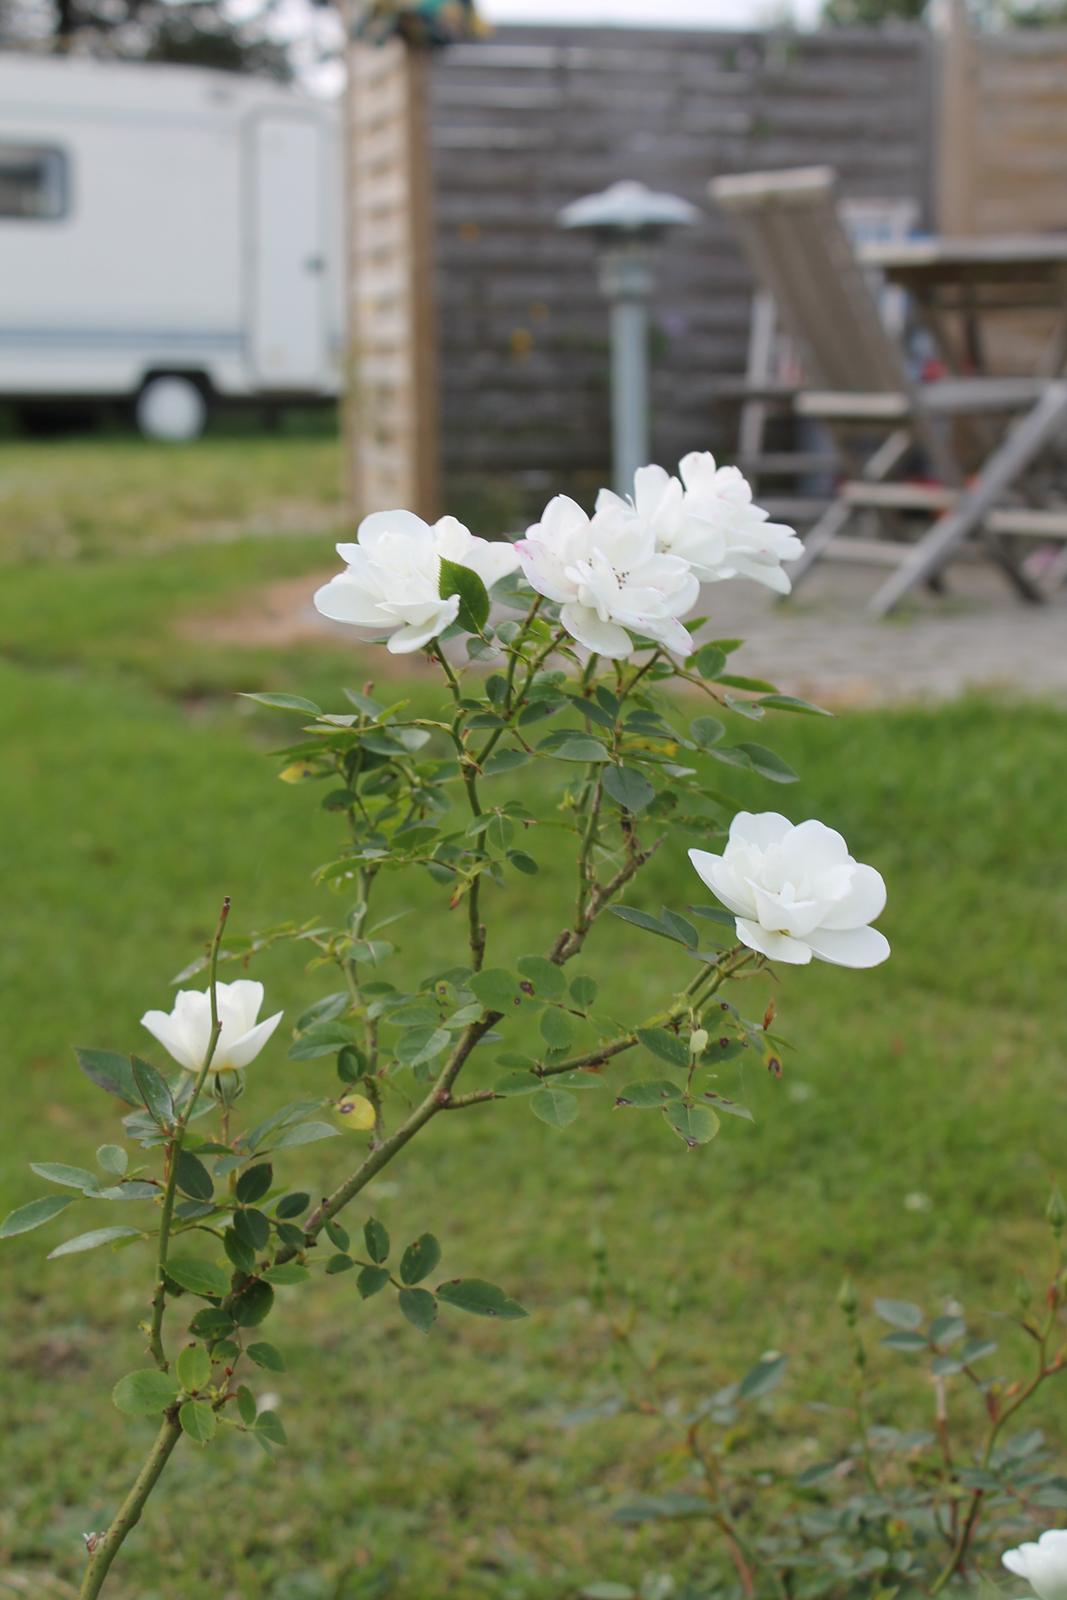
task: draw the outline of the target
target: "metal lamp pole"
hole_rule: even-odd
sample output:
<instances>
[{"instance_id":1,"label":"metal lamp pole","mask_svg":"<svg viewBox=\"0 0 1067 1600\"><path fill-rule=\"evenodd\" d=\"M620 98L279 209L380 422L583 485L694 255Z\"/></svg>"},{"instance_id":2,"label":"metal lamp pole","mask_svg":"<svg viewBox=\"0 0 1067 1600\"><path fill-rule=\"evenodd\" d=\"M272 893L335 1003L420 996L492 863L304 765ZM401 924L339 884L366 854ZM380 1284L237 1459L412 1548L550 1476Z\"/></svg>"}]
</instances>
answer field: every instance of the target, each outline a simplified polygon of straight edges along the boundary
<instances>
[{"instance_id":1,"label":"metal lamp pole","mask_svg":"<svg viewBox=\"0 0 1067 1600\"><path fill-rule=\"evenodd\" d=\"M654 283L654 247L670 228L696 223L701 213L680 197L656 193L636 182L619 182L602 193L575 201L559 212L559 223L564 229L590 232L599 244L600 286L610 307L613 459L613 481L618 494L631 493L635 472L650 459L649 307Z\"/></svg>"}]
</instances>

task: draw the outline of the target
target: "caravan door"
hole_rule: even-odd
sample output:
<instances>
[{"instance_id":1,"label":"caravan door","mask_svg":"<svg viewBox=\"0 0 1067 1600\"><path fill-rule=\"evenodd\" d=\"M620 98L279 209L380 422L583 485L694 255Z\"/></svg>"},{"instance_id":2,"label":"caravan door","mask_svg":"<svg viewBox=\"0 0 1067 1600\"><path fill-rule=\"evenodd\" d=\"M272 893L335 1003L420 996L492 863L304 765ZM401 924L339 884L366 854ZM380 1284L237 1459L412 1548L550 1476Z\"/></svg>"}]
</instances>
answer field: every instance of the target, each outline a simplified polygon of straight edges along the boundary
<instances>
[{"instance_id":1,"label":"caravan door","mask_svg":"<svg viewBox=\"0 0 1067 1600\"><path fill-rule=\"evenodd\" d=\"M317 120L297 114L264 114L252 122L250 355L254 382L264 389L315 391L327 383L326 231L324 211L323 129Z\"/></svg>"}]
</instances>

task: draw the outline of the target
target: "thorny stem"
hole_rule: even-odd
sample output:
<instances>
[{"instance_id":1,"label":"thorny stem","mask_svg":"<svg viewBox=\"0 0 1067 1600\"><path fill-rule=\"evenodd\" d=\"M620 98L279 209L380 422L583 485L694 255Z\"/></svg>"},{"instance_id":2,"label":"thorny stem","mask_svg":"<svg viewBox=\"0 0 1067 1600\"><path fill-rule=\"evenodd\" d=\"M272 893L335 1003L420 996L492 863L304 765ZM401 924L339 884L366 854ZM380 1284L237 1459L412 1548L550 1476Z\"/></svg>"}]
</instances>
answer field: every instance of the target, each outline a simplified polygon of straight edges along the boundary
<instances>
[{"instance_id":1,"label":"thorny stem","mask_svg":"<svg viewBox=\"0 0 1067 1600\"><path fill-rule=\"evenodd\" d=\"M218 1013L217 972L220 946L230 909L230 900L227 895L223 902L210 953L209 980L211 1027L207 1049L191 1097L176 1123L166 1151L165 1181L158 1239L156 1280L149 1333L149 1349L158 1367L165 1372L169 1367L162 1340L162 1328L166 1298L166 1268L175 1200L179 1158L188 1124L193 1114L213 1060L221 1031L221 1024Z\"/></svg>"},{"instance_id":2,"label":"thorny stem","mask_svg":"<svg viewBox=\"0 0 1067 1600\"><path fill-rule=\"evenodd\" d=\"M146 1502L160 1477L181 1434L175 1407L168 1411L143 1466L106 1533L92 1540L90 1555L79 1593L79 1600L96 1600L113 1562L126 1538L139 1521Z\"/></svg>"}]
</instances>

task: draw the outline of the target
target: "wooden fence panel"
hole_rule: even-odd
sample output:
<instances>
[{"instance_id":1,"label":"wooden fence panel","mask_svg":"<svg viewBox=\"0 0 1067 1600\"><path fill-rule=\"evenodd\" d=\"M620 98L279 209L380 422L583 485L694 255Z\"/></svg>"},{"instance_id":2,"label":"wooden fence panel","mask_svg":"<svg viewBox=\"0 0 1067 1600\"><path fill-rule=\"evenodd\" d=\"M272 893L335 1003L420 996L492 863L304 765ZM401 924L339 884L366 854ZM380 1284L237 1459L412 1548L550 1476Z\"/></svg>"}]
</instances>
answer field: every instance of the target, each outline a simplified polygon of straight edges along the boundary
<instances>
[{"instance_id":1,"label":"wooden fence panel","mask_svg":"<svg viewBox=\"0 0 1067 1600\"><path fill-rule=\"evenodd\" d=\"M508 471L536 489L606 471L609 439L607 321L590 243L558 231L555 215L566 202L626 177L683 195L702 209L701 224L668 240L659 264L654 341L655 455L670 462L691 448L733 447L712 401L715 379L744 370L752 283L725 220L712 211L706 187L715 174L826 162L839 169L843 194L859 199L915 198L927 216L931 111L929 39L922 30L841 32L793 36L677 31L507 27L484 43L454 47L431 62L429 132L433 182L443 456L448 472Z\"/></svg>"}]
</instances>

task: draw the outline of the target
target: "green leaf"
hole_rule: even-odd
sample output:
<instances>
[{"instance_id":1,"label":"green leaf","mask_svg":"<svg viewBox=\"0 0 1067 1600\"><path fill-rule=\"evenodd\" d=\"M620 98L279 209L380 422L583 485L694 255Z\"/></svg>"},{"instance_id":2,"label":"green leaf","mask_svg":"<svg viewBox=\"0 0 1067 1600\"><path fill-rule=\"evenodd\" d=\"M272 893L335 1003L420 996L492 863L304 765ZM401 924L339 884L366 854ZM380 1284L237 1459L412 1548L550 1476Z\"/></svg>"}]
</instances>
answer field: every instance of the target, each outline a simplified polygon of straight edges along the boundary
<instances>
[{"instance_id":1,"label":"green leaf","mask_svg":"<svg viewBox=\"0 0 1067 1600\"><path fill-rule=\"evenodd\" d=\"M126 1171L128 1164L128 1158L127 1153L123 1147L112 1144L105 1144L98 1148L96 1155L97 1161L102 1170L112 1175L121 1177Z\"/></svg>"},{"instance_id":2,"label":"green leaf","mask_svg":"<svg viewBox=\"0 0 1067 1600\"><path fill-rule=\"evenodd\" d=\"M80 1191L95 1190L98 1186L97 1176L88 1170L57 1163L30 1163L30 1169L37 1175L55 1184L76 1189Z\"/></svg>"},{"instance_id":3,"label":"green leaf","mask_svg":"<svg viewBox=\"0 0 1067 1600\"><path fill-rule=\"evenodd\" d=\"M437 1295L440 1300L456 1308L472 1314L508 1320L524 1319L528 1314L518 1302L508 1296L497 1286L480 1279L454 1279L437 1286Z\"/></svg>"},{"instance_id":4,"label":"green leaf","mask_svg":"<svg viewBox=\"0 0 1067 1600\"><path fill-rule=\"evenodd\" d=\"M876 1316L896 1328L907 1331L916 1331L922 1327L923 1313L920 1307L913 1303L890 1299L875 1299L873 1306Z\"/></svg>"},{"instance_id":5,"label":"green leaf","mask_svg":"<svg viewBox=\"0 0 1067 1600\"><path fill-rule=\"evenodd\" d=\"M720 742L726 733L725 725L717 718L705 715L694 718L690 725L690 733L694 743L703 750L709 750Z\"/></svg>"},{"instance_id":6,"label":"green leaf","mask_svg":"<svg viewBox=\"0 0 1067 1600\"><path fill-rule=\"evenodd\" d=\"M122 1239L142 1236L142 1230L125 1226L115 1226L93 1230L65 1241L49 1253L48 1260L93 1249Z\"/></svg>"},{"instance_id":7,"label":"green leaf","mask_svg":"<svg viewBox=\"0 0 1067 1600\"><path fill-rule=\"evenodd\" d=\"M13 1211L0 1226L0 1239L12 1237L31 1230L47 1222L62 1212L75 1202L73 1197L50 1195L39 1198Z\"/></svg>"},{"instance_id":8,"label":"green leaf","mask_svg":"<svg viewBox=\"0 0 1067 1600\"><path fill-rule=\"evenodd\" d=\"M258 1326L269 1314L274 1304L274 1293L269 1283L259 1280L254 1280L243 1288L234 1298L232 1308L233 1319L239 1327Z\"/></svg>"},{"instance_id":9,"label":"green leaf","mask_svg":"<svg viewBox=\"0 0 1067 1600\"><path fill-rule=\"evenodd\" d=\"M301 1146L340 1135L340 1130L324 1122L313 1121L296 1124L284 1129L278 1136L271 1139L271 1144L274 1150Z\"/></svg>"},{"instance_id":10,"label":"green leaf","mask_svg":"<svg viewBox=\"0 0 1067 1600\"><path fill-rule=\"evenodd\" d=\"M254 1342L247 1347L247 1355L255 1364L267 1370L281 1372L286 1371L286 1362L281 1352L272 1344L265 1342Z\"/></svg>"},{"instance_id":11,"label":"green leaf","mask_svg":"<svg viewBox=\"0 0 1067 1600\"><path fill-rule=\"evenodd\" d=\"M181 1287L196 1295L216 1297L226 1297L230 1287L230 1276L223 1267L213 1262L198 1258L177 1256L168 1260L166 1270L168 1276Z\"/></svg>"},{"instance_id":12,"label":"green leaf","mask_svg":"<svg viewBox=\"0 0 1067 1600\"><path fill-rule=\"evenodd\" d=\"M438 1241L431 1233L425 1233L406 1247L402 1257L400 1267L400 1276L403 1283L408 1286L412 1286L422 1281L439 1264L441 1257L441 1249Z\"/></svg>"},{"instance_id":13,"label":"green leaf","mask_svg":"<svg viewBox=\"0 0 1067 1600\"><path fill-rule=\"evenodd\" d=\"M209 1200L213 1197L214 1187L212 1178L204 1164L190 1151L183 1149L178 1153L176 1164L176 1186L184 1193L197 1200Z\"/></svg>"},{"instance_id":14,"label":"green leaf","mask_svg":"<svg viewBox=\"0 0 1067 1600\"><path fill-rule=\"evenodd\" d=\"M247 693L241 693L241 697L270 708L297 711L315 716L321 715L321 710L315 703L301 697L283 693Z\"/></svg>"},{"instance_id":15,"label":"green leaf","mask_svg":"<svg viewBox=\"0 0 1067 1600\"><path fill-rule=\"evenodd\" d=\"M347 1252L350 1245L350 1237L346 1229L335 1219L329 1219L324 1225L324 1230L330 1240L339 1251Z\"/></svg>"},{"instance_id":16,"label":"green leaf","mask_svg":"<svg viewBox=\"0 0 1067 1600\"><path fill-rule=\"evenodd\" d=\"M254 1430L257 1436L261 1436L266 1439L272 1444L281 1446L287 1444L287 1437L282 1423L276 1412L268 1410L259 1414L255 1421Z\"/></svg>"},{"instance_id":17,"label":"green leaf","mask_svg":"<svg viewBox=\"0 0 1067 1600\"><path fill-rule=\"evenodd\" d=\"M833 713L819 706L800 698L780 693L765 694L759 702L762 706L784 710L802 714L830 717Z\"/></svg>"},{"instance_id":18,"label":"green leaf","mask_svg":"<svg viewBox=\"0 0 1067 1600\"><path fill-rule=\"evenodd\" d=\"M242 1204L253 1204L269 1192L273 1181L273 1169L270 1163L261 1163L247 1169L237 1181L235 1192L237 1201Z\"/></svg>"},{"instance_id":19,"label":"green leaf","mask_svg":"<svg viewBox=\"0 0 1067 1600\"><path fill-rule=\"evenodd\" d=\"M235 1211L233 1221L234 1230L243 1243L253 1250L262 1250L266 1245L269 1237L270 1227L268 1218L258 1210L247 1208Z\"/></svg>"},{"instance_id":20,"label":"green leaf","mask_svg":"<svg viewBox=\"0 0 1067 1600\"><path fill-rule=\"evenodd\" d=\"M751 1400L760 1398L775 1388L784 1374L788 1360L786 1356L775 1353L764 1356L743 1378L738 1389L738 1397L742 1400Z\"/></svg>"},{"instance_id":21,"label":"green leaf","mask_svg":"<svg viewBox=\"0 0 1067 1600\"><path fill-rule=\"evenodd\" d=\"M682 1089L670 1081L661 1079L636 1082L629 1085L622 1090L614 1102L617 1107L627 1107L639 1109L659 1108L668 1103L682 1099Z\"/></svg>"},{"instance_id":22,"label":"green leaf","mask_svg":"<svg viewBox=\"0 0 1067 1600\"><path fill-rule=\"evenodd\" d=\"M467 981L467 986L486 1010L503 1012L511 1008L519 997L518 981L511 973L499 968L489 968L475 974Z\"/></svg>"},{"instance_id":23,"label":"green leaf","mask_svg":"<svg viewBox=\"0 0 1067 1600\"><path fill-rule=\"evenodd\" d=\"M450 560L440 557L439 596L446 599L457 594L461 600L455 622L467 633L481 633L489 617L490 607L489 594L483 581L474 571Z\"/></svg>"},{"instance_id":24,"label":"green leaf","mask_svg":"<svg viewBox=\"0 0 1067 1600\"><path fill-rule=\"evenodd\" d=\"M635 814L644 810L655 796L655 788L641 772L631 768L610 765L604 768L603 786L608 795L622 807Z\"/></svg>"},{"instance_id":25,"label":"green leaf","mask_svg":"<svg viewBox=\"0 0 1067 1600\"><path fill-rule=\"evenodd\" d=\"M289 1060L302 1061L312 1060L335 1053L344 1048L354 1048L357 1044L355 1033L350 1025L334 1020L315 1023L306 1029L290 1047L288 1053Z\"/></svg>"},{"instance_id":26,"label":"green leaf","mask_svg":"<svg viewBox=\"0 0 1067 1600\"><path fill-rule=\"evenodd\" d=\"M774 782L783 783L791 783L797 781L798 774L777 754L757 744L745 742L731 747L732 751L743 753L751 769Z\"/></svg>"},{"instance_id":27,"label":"green leaf","mask_svg":"<svg viewBox=\"0 0 1067 1600\"><path fill-rule=\"evenodd\" d=\"M294 1262L285 1262L267 1268L262 1275L269 1283L280 1286L291 1286L307 1281L310 1277L310 1271L304 1266Z\"/></svg>"},{"instance_id":28,"label":"green leaf","mask_svg":"<svg viewBox=\"0 0 1067 1600\"><path fill-rule=\"evenodd\" d=\"M275 1207L275 1215L281 1219L292 1218L303 1214L310 1202L310 1195L305 1192L295 1192L281 1198Z\"/></svg>"},{"instance_id":29,"label":"green leaf","mask_svg":"<svg viewBox=\"0 0 1067 1600\"><path fill-rule=\"evenodd\" d=\"M522 977L532 984L535 994L543 999L555 1000L562 997L566 989L566 981L560 967L554 963L540 956L523 956L517 962L517 968Z\"/></svg>"},{"instance_id":30,"label":"green leaf","mask_svg":"<svg viewBox=\"0 0 1067 1600\"><path fill-rule=\"evenodd\" d=\"M580 975L573 979L570 986L570 992L575 1005L585 1010L594 1005L597 997L598 987L597 982L588 976Z\"/></svg>"},{"instance_id":31,"label":"green leaf","mask_svg":"<svg viewBox=\"0 0 1067 1600\"><path fill-rule=\"evenodd\" d=\"M178 1354L176 1362L177 1375L183 1389L189 1392L202 1390L210 1383L212 1366L210 1357L203 1345L195 1344L183 1348Z\"/></svg>"},{"instance_id":32,"label":"green leaf","mask_svg":"<svg viewBox=\"0 0 1067 1600\"><path fill-rule=\"evenodd\" d=\"M562 760L588 763L605 763L611 761L610 753L604 744L594 738L577 734L572 734L563 736L553 735L537 748L543 753Z\"/></svg>"},{"instance_id":33,"label":"green leaf","mask_svg":"<svg viewBox=\"0 0 1067 1600\"><path fill-rule=\"evenodd\" d=\"M699 942L697 931L688 921L668 908L661 908L661 918L664 926L681 942L691 949L695 949Z\"/></svg>"},{"instance_id":34,"label":"green leaf","mask_svg":"<svg viewBox=\"0 0 1067 1600\"><path fill-rule=\"evenodd\" d=\"M507 853L507 858L511 865L526 875L533 876L538 874L540 870L538 862L526 852L510 849Z\"/></svg>"},{"instance_id":35,"label":"green leaf","mask_svg":"<svg viewBox=\"0 0 1067 1600\"><path fill-rule=\"evenodd\" d=\"M542 1037L551 1048L558 1049L566 1048L573 1036L573 1023L566 1013L550 1006L543 1011L540 1020L540 1030Z\"/></svg>"},{"instance_id":36,"label":"green leaf","mask_svg":"<svg viewBox=\"0 0 1067 1600\"><path fill-rule=\"evenodd\" d=\"M542 1085L542 1080L537 1074L530 1071L517 1070L508 1073L493 1085L493 1092L502 1097L511 1097L538 1092Z\"/></svg>"},{"instance_id":37,"label":"green leaf","mask_svg":"<svg viewBox=\"0 0 1067 1600\"><path fill-rule=\"evenodd\" d=\"M243 1423L247 1426L251 1426L255 1423L257 1409L255 1399L250 1389L243 1385L236 1390L236 1397L238 1413Z\"/></svg>"},{"instance_id":38,"label":"green leaf","mask_svg":"<svg viewBox=\"0 0 1067 1600\"><path fill-rule=\"evenodd\" d=\"M578 1103L569 1091L543 1087L531 1098L530 1105L535 1115L543 1122L558 1129L565 1127L575 1119L578 1114Z\"/></svg>"},{"instance_id":39,"label":"green leaf","mask_svg":"<svg viewBox=\"0 0 1067 1600\"><path fill-rule=\"evenodd\" d=\"M226 1228L223 1237L223 1245L228 1258L235 1268L242 1273L249 1275L254 1274L256 1262L255 1252L234 1228Z\"/></svg>"},{"instance_id":40,"label":"green leaf","mask_svg":"<svg viewBox=\"0 0 1067 1600\"><path fill-rule=\"evenodd\" d=\"M401 1312L410 1323L423 1333L429 1333L437 1314L437 1303L433 1294L421 1288L404 1288L399 1293L398 1299Z\"/></svg>"},{"instance_id":41,"label":"green leaf","mask_svg":"<svg viewBox=\"0 0 1067 1600\"><path fill-rule=\"evenodd\" d=\"M128 1374L119 1380L112 1392L113 1403L123 1413L130 1416L156 1416L175 1400L179 1391L179 1384L174 1376L155 1369L142 1369Z\"/></svg>"},{"instance_id":42,"label":"green leaf","mask_svg":"<svg viewBox=\"0 0 1067 1600\"><path fill-rule=\"evenodd\" d=\"M690 1149L705 1144L714 1139L720 1128L719 1117L706 1105L681 1105L670 1107L666 1113L669 1124Z\"/></svg>"},{"instance_id":43,"label":"green leaf","mask_svg":"<svg viewBox=\"0 0 1067 1600\"><path fill-rule=\"evenodd\" d=\"M929 1347L929 1340L920 1332L902 1330L888 1334L882 1338L881 1343L886 1347L911 1353L926 1351Z\"/></svg>"},{"instance_id":44,"label":"green leaf","mask_svg":"<svg viewBox=\"0 0 1067 1600\"><path fill-rule=\"evenodd\" d=\"M690 1053L687 1043L675 1034L661 1028L653 1029L636 1029L636 1035L642 1046L654 1055L672 1065L688 1070L690 1063Z\"/></svg>"},{"instance_id":45,"label":"green leaf","mask_svg":"<svg viewBox=\"0 0 1067 1600\"><path fill-rule=\"evenodd\" d=\"M216 1431L217 1423L216 1415L211 1405L201 1401L188 1400L179 1409L179 1419L182 1431L196 1443L205 1444L213 1438Z\"/></svg>"},{"instance_id":46,"label":"green leaf","mask_svg":"<svg viewBox=\"0 0 1067 1600\"><path fill-rule=\"evenodd\" d=\"M365 1222L363 1231L366 1248L372 1262L376 1264L384 1263L388 1258L390 1250L390 1240L388 1232L382 1223L377 1218L370 1218Z\"/></svg>"},{"instance_id":47,"label":"green leaf","mask_svg":"<svg viewBox=\"0 0 1067 1600\"><path fill-rule=\"evenodd\" d=\"M390 1282L390 1274L386 1268L379 1266L364 1266L359 1273L356 1282L359 1295L365 1300L380 1292Z\"/></svg>"},{"instance_id":48,"label":"green leaf","mask_svg":"<svg viewBox=\"0 0 1067 1600\"><path fill-rule=\"evenodd\" d=\"M676 942L680 942L675 934L656 917L639 909L625 905L611 905L607 909L619 919L639 928Z\"/></svg>"},{"instance_id":49,"label":"green leaf","mask_svg":"<svg viewBox=\"0 0 1067 1600\"><path fill-rule=\"evenodd\" d=\"M78 1048L75 1052L81 1070L99 1087L137 1109L141 1109L142 1101L133 1076L132 1066L125 1057L114 1052Z\"/></svg>"},{"instance_id":50,"label":"green leaf","mask_svg":"<svg viewBox=\"0 0 1067 1600\"><path fill-rule=\"evenodd\" d=\"M153 1066L135 1055L131 1059L132 1074L140 1096L150 1116L162 1127L167 1128L173 1124L176 1116L173 1098L168 1084Z\"/></svg>"},{"instance_id":51,"label":"green leaf","mask_svg":"<svg viewBox=\"0 0 1067 1600\"><path fill-rule=\"evenodd\" d=\"M350 1255L339 1253L330 1257L327 1261L325 1269L327 1275L338 1275L354 1268L356 1263Z\"/></svg>"},{"instance_id":52,"label":"green leaf","mask_svg":"<svg viewBox=\"0 0 1067 1600\"><path fill-rule=\"evenodd\" d=\"M211 1341L226 1337L234 1331L234 1324L231 1316L220 1308L212 1306L205 1306L197 1311L190 1321L188 1330L196 1337Z\"/></svg>"},{"instance_id":53,"label":"green leaf","mask_svg":"<svg viewBox=\"0 0 1067 1600\"><path fill-rule=\"evenodd\" d=\"M726 665L727 660L726 655L722 650L710 644L702 647L688 660L687 665L696 670L701 677L712 680L716 679Z\"/></svg>"}]
</instances>

